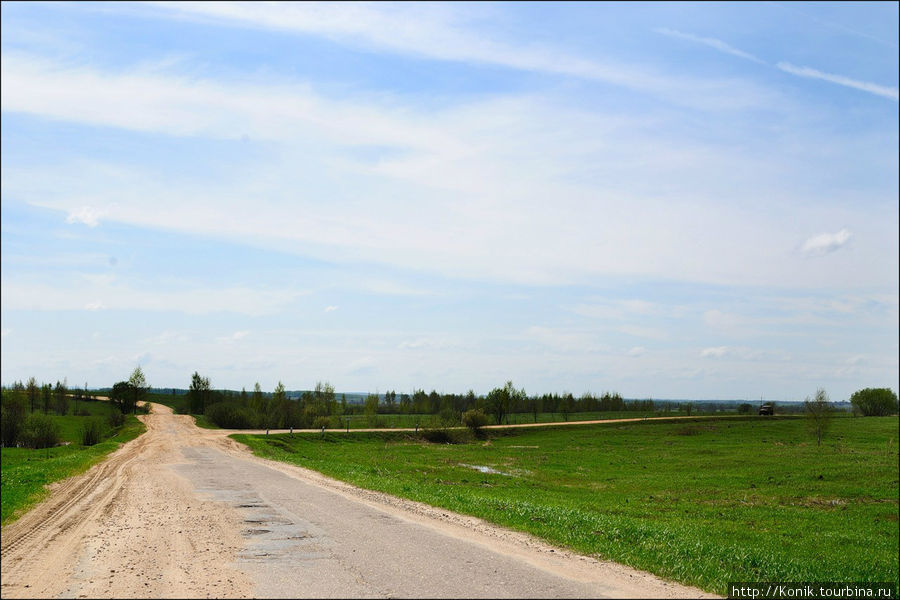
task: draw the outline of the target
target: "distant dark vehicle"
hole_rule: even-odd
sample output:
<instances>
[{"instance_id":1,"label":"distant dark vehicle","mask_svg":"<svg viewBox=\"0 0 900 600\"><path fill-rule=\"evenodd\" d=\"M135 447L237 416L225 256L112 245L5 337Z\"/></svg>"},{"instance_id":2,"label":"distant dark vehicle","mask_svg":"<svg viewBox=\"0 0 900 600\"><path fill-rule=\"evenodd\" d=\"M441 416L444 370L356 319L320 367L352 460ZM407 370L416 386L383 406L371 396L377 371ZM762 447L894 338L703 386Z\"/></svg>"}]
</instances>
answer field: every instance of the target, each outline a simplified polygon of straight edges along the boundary
<instances>
[{"instance_id":1,"label":"distant dark vehicle","mask_svg":"<svg viewBox=\"0 0 900 600\"><path fill-rule=\"evenodd\" d=\"M765 403L759 408L758 415L774 415L774 406L770 403Z\"/></svg>"}]
</instances>

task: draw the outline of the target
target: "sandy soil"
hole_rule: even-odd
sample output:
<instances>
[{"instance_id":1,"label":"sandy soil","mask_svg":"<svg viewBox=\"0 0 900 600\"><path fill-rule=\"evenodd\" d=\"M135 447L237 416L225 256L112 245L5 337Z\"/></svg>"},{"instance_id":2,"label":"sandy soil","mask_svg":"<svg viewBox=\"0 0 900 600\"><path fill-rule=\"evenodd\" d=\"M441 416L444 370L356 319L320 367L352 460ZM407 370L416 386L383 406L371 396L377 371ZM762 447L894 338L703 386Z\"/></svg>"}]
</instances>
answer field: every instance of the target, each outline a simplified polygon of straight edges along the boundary
<instances>
[{"instance_id":1,"label":"sandy soil","mask_svg":"<svg viewBox=\"0 0 900 600\"><path fill-rule=\"evenodd\" d=\"M569 553L532 537L495 526L481 520L348 485L306 469L256 458L242 445L226 437L227 431L197 429L190 417L174 415L167 407L153 404L153 414L142 417L149 430L82 475L57 484L49 499L2 531L2 597L85 597L89 598L182 597L708 597L703 592L619 565Z\"/></svg>"}]
</instances>

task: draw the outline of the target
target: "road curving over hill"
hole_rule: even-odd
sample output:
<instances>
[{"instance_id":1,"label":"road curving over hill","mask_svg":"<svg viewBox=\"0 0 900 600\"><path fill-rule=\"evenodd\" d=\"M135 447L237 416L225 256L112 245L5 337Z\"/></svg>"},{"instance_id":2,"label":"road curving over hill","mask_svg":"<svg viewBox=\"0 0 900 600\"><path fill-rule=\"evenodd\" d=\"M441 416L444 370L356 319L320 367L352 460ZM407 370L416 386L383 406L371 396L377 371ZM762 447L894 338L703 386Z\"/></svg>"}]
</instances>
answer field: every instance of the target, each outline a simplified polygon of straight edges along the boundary
<instances>
[{"instance_id":1,"label":"road curving over hill","mask_svg":"<svg viewBox=\"0 0 900 600\"><path fill-rule=\"evenodd\" d=\"M167 407L154 404L152 413L141 417L148 430L82 475L56 484L48 500L2 530L2 598L35 597L115 598L143 597L450 597L454 598L595 597L660 598L711 597L698 589L682 586L618 564L576 555L526 535L495 526L481 520L342 483L303 468L258 458L221 431L198 429L190 417L175 415Z\"/></svg>"}]
</instances>

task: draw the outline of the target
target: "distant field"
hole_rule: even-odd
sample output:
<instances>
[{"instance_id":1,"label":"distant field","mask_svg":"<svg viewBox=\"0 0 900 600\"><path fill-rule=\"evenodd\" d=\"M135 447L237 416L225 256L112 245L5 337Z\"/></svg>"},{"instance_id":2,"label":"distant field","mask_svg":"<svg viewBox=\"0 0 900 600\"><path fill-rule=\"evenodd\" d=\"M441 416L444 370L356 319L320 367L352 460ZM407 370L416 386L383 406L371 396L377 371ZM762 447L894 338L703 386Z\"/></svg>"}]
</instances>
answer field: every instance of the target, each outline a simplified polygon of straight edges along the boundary
<instances>
[{"instance_id":1,"label":"distant field","mask_svg":"<svg viewBox=\"0 0 900 600\"><path fill-rule=\"evenodd\" d=\"M837 417L821 448L808 434L804 420L750 417L743 419L589 425L581 427L492 431L488 440L455 445L431 444L398 432L361 433L353 436L315 435L232 436L262 456L302 465L354 484L471 515L536 535L585 554L614 560L723 595L729 581L789 581L898 582L898 419Z\"/></svg>"},{"instance_id":2,"label":"distant field","mask_svg":"<svg viewBox=\"0 0 900 600\"><path fill-rule=\"evenodd\" d=\"M145 426L134 416L127 416L125 424L117 430L106 429L107 438L94 446L86 447L81 445L82 426L91 419L101 419L105 421L111 411L116 409L107 402L79 402L78 409L86 409L92 416L74 416L74 402L69 406L70 414L63 416L50 415L60 425L61 439L69 444L48 449L0 448L0 494L0 522L4 525L16 518L26 510L44 498L47 493L46 485L83 472L125 442L135 438L145 430Z\"/></svg>"}]
</instances>

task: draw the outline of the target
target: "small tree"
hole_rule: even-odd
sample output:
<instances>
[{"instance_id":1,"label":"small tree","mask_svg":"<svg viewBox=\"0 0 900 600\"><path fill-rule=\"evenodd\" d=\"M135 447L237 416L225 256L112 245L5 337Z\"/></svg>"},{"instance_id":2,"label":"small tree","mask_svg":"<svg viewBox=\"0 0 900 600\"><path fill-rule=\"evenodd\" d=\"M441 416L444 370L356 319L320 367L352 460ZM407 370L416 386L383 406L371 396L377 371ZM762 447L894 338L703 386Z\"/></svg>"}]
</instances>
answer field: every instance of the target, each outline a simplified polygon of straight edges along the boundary
<instances>
[{"instance_id":1,"label":"small tree","mask_svg":"<svg viewBox=\"0 0 900 600\"><path fill-rule=\"evenodd\" d=\"M368 394L365 399L364 408L364 413L366 417L367 424L371 427L377 426L378 419L377 415L378 411L380 398L378 394Z\"/></svg>"},{"instance_id":2,"label":"small tree","mask_svg":"<svg viewBox=\"0 0 900 600\"><path fill-rule=\"evenodd\" d=\"M489 392L486 398L486 403L490 411L495 415L497 425L502 424L503 418L508 411L510 401L509 396L509 384L503 388L496 388Z\"/></svg>"},{"instance_id":3,"label":"small tree","mask_svg":"<svg viewBox=\"0 0 900 600\"><path fill-rule=\"evenodd\" d=\"M58 425L50 416L39 413L35 413L28 416L25 420L23 425L22 438L23 443L28 447L37 449L48 448L56 445L59 441L60 434Z\"/></svg>"},{"instance_id":4,"label":"small tree","mask_svg":"<svg viewBox=\"0 0 900 600\"><path fill-rule=\"evenodd\" d=\"M897 412L898 408L898 395L888 388L865 388L852 394L850 400L854 410L860 413L864 416L886 416Z\"/></svg>"},{"instance_id":5,"label":"small tree","mask_svg":"<svg viewBox=\"0 0 900 600\"><path fill-rule=\"evenodd\" d=\"M737 409L738 414L750 414L752 411L752 405L748 403L741 403L738 407L738 411Z\"/></svg>"},{"instance_id":6,"label":"small tree","mask_svg":"<svg viewBox=\"0 0 900 600\"><path fill-rule=\"evenodd\" d=\"M133 387L131 389L133 397L131 408L133 413L136 414L137 405L144 400L147 389L146 379L139 364L134 370L129 378L128 383Z\"/></svg>"},{"instance_id":7,"label":"small tree","mask_svg":"<svg viewBox=\"0 0 900 600\"><path fill-rule=\"evenodd\" d=\"M123 414L128 413L131 409L131 402L133 402L134 396L131 384L125 381L121 381L114 384L109 394L109 399L119 410Z\"/></svg>"},{"instance_id":8,"label":"small tree","mask_svg":"<svg viewBox=\"0 0 900 600\"><path fill-rule=\"evenodd\" d=\"M807 397L804 403L804 407L807 419L807 423L810 430L815 436L817 441L817 445L821 445L821 442L830 424L832 413L832 409L826 392L820 388L817 391L813 400Z\"/></svg>"},{"instance_id":9,"label":"small tree","mask_svg":"<svg viewBox=\"0 0 900 600\"><path fill-rule=\"evenodd\" d=\"M207 401L209 396L210 388L210 382L209 378L201 377L196 370L192 377L191 383L188 391L189 407L189 412L193 414L204 414Z\"/></svg>"}]
</instances>

